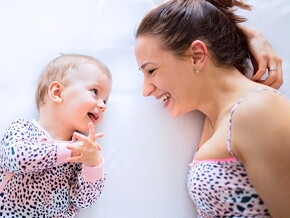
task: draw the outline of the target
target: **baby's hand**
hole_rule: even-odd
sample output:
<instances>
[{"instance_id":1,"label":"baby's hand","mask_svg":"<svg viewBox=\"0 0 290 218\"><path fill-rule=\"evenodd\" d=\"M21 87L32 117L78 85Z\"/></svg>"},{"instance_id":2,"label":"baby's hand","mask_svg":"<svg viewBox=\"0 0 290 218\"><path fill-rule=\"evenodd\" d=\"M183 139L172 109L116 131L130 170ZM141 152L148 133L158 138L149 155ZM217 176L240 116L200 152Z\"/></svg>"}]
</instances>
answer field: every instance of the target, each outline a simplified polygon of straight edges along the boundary
<instances>
[{"instance_id":1,"label":"baby's hand","mask_svg":"<svg viewBox=\"0 0 290 218\"><path fill-rule=\"evenodd\" d=\"M99 144L95 141L96 139L101 137L104 135L103 133L95 134L94 128L92 123L90 122L88 126L89 128L89 136L85 136L81 134L76 132L74 133L74 137L78 139L79 141L70 144L66 147L72 151L72 156L67 160L70 162L78 162L82 163L86 166L90 167L94 167L100 165L102 162L101 157L99 153L100 148Z\"/></svg>"}]
</instances>

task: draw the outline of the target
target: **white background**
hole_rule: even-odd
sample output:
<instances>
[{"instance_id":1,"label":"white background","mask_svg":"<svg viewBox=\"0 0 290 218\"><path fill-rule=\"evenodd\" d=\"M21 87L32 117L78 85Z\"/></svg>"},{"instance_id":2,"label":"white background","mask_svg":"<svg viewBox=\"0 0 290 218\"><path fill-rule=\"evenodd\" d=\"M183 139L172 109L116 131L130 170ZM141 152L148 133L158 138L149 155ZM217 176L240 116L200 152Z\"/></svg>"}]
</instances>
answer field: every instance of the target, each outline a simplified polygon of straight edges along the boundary
<instances>
[{"instance_id":1,"label":"white background","mask_svg":"<svg viewBox=\"0 0 290 218\"><path fill-rule=\"evenodd\" d=\"M0 98L1 102L0 133L1 137L11 121L17 118L29 119L39 117L34 102L34 94L38 76L46 64L61 53L80 53L94 56L106 63L111 70L113 77L113 87L111 96L109 100L104 122L97 130L105 132L105 136L101 141L107 174L107 179L104 191L97 203L89 209L81 210L77 217L96 218L129 218L187 218L195 216L195 209L187 193L186 186L186 174L200 136L203 118L199 112L192 112L182 117L171 119L156 99L142 98L142 74L138 69L134 55L134 32L140 20L149 9L155 6L158 0L44 0L0 0ZM256 0L247 2L254 5L254 11L245 13L249 20L248 24L261 30L266 36L283 59L284 77L284 85L280 90L290 97L290 51L289 47L290 31L289 25L290 17L290 3L286 0Z\"/></svg>"}]
</instances>

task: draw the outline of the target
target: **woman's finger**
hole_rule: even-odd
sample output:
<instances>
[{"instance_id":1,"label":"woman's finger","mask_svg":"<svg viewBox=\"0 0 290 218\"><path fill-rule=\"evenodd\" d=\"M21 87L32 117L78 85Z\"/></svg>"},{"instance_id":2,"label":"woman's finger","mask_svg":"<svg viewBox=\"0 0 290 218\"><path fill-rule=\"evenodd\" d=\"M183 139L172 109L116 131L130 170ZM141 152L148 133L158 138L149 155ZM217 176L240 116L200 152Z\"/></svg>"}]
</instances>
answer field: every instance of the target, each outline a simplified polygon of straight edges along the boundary
<instances>
[{"instance_id":1,"label":"woman's finger","mask_svg":"<svg viewBox=\"0 0 290 218\"><path fill-rule=\"evenodd\" d=\"M282 86L283 82L283 75L282 64L282 60L278 57L276 61L277 65L277 69L276 73L277 77L273 84L271 86L276 89L278 89Z\"/></svg>"},{"instance_id":2,"label":"woman's finger","mask_svg":"<svg viewBox=\"0 0 290 218\"><path fill-rule=\"evenodd\" d=\"M260 78L264 77L262 76L266 74L267 70L267 60L264 56L264 58L261 58L258 63L258 70L252 78L253 81L257 81L262 79Z\"/></svg>"},{"instance_id":3,"label":"woman's finger","mask_svg":"<svg viewBox=\"0 0 290 218\"><path fill-rule=\"evenodd\" d=\"M277 80L278 76L278 74L276 70L275 71L273 70L268 70L268 74L269 74L267 78L260 83L267 85L268 86L272 86L273 83Z\"/></svg>"}]
</instances>

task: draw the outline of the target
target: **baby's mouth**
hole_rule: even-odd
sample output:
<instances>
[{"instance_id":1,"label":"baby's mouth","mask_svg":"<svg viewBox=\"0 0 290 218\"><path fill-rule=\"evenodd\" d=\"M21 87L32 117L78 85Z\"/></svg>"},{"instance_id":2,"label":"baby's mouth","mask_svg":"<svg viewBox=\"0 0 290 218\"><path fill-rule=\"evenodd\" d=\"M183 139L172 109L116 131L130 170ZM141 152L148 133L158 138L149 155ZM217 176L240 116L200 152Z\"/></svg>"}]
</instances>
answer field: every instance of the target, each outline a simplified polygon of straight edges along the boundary
<instances>
[{"instance_id":1,"label":"baby's mouth","mask_svg":"<svg viewBox=\"0 0 290 218\"><path fill-rule=\"evenodd\" d=\"M88 112L88 116L91 120L94 124L95 123L99 117L100 116L96 113Z\"/></svg>"}]
</instances>

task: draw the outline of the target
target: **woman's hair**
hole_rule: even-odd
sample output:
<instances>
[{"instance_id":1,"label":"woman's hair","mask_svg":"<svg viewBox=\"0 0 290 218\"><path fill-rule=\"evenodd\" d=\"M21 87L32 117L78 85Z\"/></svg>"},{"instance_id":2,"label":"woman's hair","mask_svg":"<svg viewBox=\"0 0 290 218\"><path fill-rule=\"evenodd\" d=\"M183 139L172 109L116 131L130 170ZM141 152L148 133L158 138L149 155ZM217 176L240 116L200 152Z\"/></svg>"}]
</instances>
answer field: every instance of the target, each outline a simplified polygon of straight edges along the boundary
<instances>
[{"instance_id":1,"label":"woman's hair","mask_svg":"<svg viewBox=\"0 0 290 218\"><path fill-rule=\"evenodd\" d=\"M235 0L171 0L150 11L142 20L136 32L136 39L140 36L145 35L157 37L161 43L162 48L168 50L172 51L179 56L183 56L185 51L191 44L195 40L200 40L204 42L214 56L214 61L219 65L235 66L241 73L246 74L249 69L249 50L246 37L240 28L236 24L247 20L233 13L235 9L240 8L250 10L251 6L241 1Z\"/></svg>"},{"instance_id":2,"label":"woman's hair","mask_svg":"<svg viewBox=\"0 0 290 218\"><path fill-rule=\"evenodd\" d=\"M35 98L38 111L40 107L45 102L45 98L47 94L49 86L53 81L57 81L61 83L65 86L69 83L69 79L68 74L73 70L77 70L77 68L81 66L86 64L90 64L94 65L107 75L110 80L112 80L111 74L109 70L106 65L99 60L90 56L77 54L66 54L58 57L51 61L45 68L40 76L38 84L36 91L36 94Z\"/></svg>"}]
</instances>

